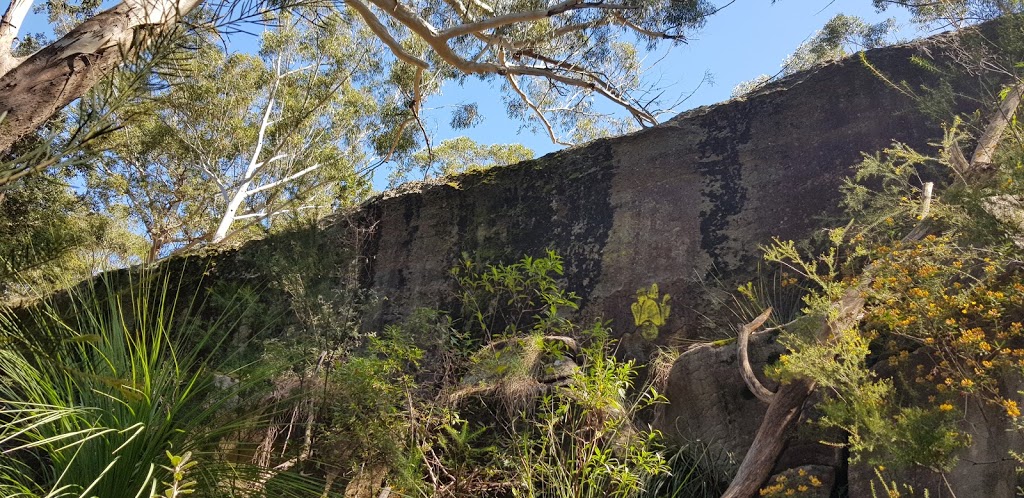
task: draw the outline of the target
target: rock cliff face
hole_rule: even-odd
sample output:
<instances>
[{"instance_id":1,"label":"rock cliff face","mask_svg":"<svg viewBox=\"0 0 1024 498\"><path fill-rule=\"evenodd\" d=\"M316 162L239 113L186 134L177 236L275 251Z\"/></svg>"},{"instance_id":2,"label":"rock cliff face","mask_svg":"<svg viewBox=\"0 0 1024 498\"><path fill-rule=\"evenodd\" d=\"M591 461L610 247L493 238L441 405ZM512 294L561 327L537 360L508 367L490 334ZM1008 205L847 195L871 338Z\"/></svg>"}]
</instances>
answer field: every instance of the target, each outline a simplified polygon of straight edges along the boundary
<instances>
[{"instance_id":1,"label":"rock cliff face","mask_svg":"<svg viewBox=\"0 0 1024 498\"><path fill-rule=\"evenodd\" d=\"M469 174L441 184L420 185L375 199L364 206L365 226L374 227L364 254L369 260L364 285L389 298L377 320L390 321L418 306L437 304L450 286L447 273L463 252L483 261L512 260L552 248L565 258L567 285L583 299L583 316L610 318L616 331L630 331L633 327L629 306L639 288L655 283L674 297L674 314L665 328L672 337L691 339L705 332L701 318L714 303L708 301L705 282L723 278L728 283L751 273L760 258L759 247L774 238L801 239L823 224L823 217L836 213L838 186L864 152L876 152L897 140L921 148L939 136L938 129L924 126L910 99L879 78L856 57L792 77L749 97L690 111L662 125L626 136L607 139L516 165ZM905 47L871 51L866 59L892 81L919 81L924 77L908 61L915 50Z\"/></svg>"}]
</instances>

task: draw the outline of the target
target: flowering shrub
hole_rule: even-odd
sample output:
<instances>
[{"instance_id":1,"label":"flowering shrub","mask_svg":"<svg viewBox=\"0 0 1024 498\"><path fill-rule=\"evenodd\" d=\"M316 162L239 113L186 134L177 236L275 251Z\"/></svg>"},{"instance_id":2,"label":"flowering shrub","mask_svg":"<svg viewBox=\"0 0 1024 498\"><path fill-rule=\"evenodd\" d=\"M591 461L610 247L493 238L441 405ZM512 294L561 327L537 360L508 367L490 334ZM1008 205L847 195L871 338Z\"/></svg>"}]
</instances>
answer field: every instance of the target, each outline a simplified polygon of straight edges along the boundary
<instances>
[{"instance_id":1,"label":"flowering shrub","mask_svg":"<svg viewBox=\"0 0 1024 498\"><path fill-rule=\"evenodd\" d=\"M985 211L986 199L1017 193L1019 167L973 187L955 176L942 188L924 187L925 178L939 178L958 133L954 128L948 136L940 160L927 157L900 145L864 160L856 176L845 186L847 211L855 218L847 226L829 231L826 250L810 258L792 242L778 241L766 250L766 260L782 265L789 275L787 284L804 286L804 318L788 324L781 340L790 350L769 373L783 380L799 377L813 379L825 393L816 422L823 426L843 429L845 440L832 443L850 446L853 461L866 456L873 464L918 465L940 470L952 467L954 451L971 443L958 424L971 398L987 402L1015 421L1021 417L1019 393L1007 392L1002 383L1010 373L1024 371L1024 253L1017 243L1019 228ZM836 303L851 293L863 300L863 308L853 320L841 320ZM813 333L823 321L833 325L827 341ZM790 488L772 483L764 496Z\"/></svg>"}]
</instances>

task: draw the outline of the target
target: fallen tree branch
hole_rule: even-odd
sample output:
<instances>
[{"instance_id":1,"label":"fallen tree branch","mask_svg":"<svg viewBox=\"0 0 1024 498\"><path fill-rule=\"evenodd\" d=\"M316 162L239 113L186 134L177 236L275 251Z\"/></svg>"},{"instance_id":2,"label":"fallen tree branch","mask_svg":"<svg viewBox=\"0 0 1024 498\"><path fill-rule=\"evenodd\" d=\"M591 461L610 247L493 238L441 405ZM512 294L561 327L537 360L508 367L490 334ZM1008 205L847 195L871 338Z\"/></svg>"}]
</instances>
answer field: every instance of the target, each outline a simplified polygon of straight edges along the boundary
<instances>
[{"instance_id":1,"label":"fallen tree branch","mask_svg":"<svg viewBox=\"0 0 1024 498\"><path fill-rule=\"evenodd\" d=\"M803 405L814 389L815 385L814 381L803 377L784 384L772 395L768 408L753 442L728 489L722 498L750 498L755 496L763 483L768 479L775 464L784 449L788 434L799 418ZM823 340L829 340L843 330L855 325L859 319L864 305L864 300L861 295L867 283L849 288L835 305L836 320L823 320L815 335Z\"/></svg>"},{"instance_id":2,"label":"fallen tree branch","mask_svg":"<svg viewBox=\"0 0 1024 498\"><path fill-rule=\"evenodd\" d=\"M729 487L722 498L751 498L757 495L758 491L769 475L784 447L790 427L797 421L804 403L814 388L814 382L807 379L799 379L782 385L774 395L753 443Z\"/></svg>"},{"instance_id":3,"label":"fallen tree branch","mask_svg":"<svg viewBox=\"0 0 1024 498\"><path fill-rule=\"evenodd\" d=\"M770 307L749 323L740 327L738 338L737 354L740 360L741 366L741 375L748 388L757 398L766 403L770 404L775 396L775 393L766 388L755 375L752 368L749 360L748 351L749 339L752 332L764 324L772 312L772 308Z\"/></svg>"}]
</instances>

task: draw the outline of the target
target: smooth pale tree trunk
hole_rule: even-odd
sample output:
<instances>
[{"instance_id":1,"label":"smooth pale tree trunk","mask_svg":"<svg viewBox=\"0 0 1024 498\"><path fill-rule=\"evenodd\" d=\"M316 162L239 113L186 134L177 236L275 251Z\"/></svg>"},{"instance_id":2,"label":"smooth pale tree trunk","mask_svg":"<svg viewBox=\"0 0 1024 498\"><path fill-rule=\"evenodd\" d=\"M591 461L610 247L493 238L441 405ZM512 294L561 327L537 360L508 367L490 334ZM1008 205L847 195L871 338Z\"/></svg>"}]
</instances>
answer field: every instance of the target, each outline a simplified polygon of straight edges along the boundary
<instances>
[{"instance_id":1,"label":"smooth pale tree trunk","mask_svg":"<svg viewBox=\"0 0 1024 498\"><path fill-rule=\"evenodd\" d=\"M13 47L13 43L24 20L31 9L32 4L32 0L12 0L7 10L0 19L0 77L21 62L21 58L15 58L11 52Z\"/></svg>"},{"instance_id":2,"label":"smooth pale tree trunk","mask_svg":"<svg viewBox=\"0 0 1024 498\"><path fill-rule=\"evenodd\" d=\"M133 43L139 40L139 30L154 29L171 25L200 4L203 0L128 0L85 21L62 38L23 60L14 58L10 53L10 44L19 27L13 22L4 22L0 41L7 42L0 51L0 117L0 153L7 151L14 143L38 129L62 108L82 96L128 57L132 53ZM29 0L14 0L3 17L5 21L10 17L20 23L28 9Z\"/></svg>"}]
</instances>

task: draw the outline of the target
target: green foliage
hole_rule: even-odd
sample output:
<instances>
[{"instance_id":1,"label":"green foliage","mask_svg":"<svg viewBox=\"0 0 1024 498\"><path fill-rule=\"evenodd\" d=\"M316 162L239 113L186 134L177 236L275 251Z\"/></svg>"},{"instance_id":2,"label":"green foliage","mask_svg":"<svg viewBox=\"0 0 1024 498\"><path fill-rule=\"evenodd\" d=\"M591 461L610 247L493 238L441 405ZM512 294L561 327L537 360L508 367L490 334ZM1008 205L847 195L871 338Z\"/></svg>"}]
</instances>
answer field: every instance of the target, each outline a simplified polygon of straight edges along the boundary
<instances>
[{"instance_id":1,"label":"green foliage","mask_svg":"<svg viewBox=\"0 0 1024 498\"><path fill-rule=\"evenodd\" d=\"M683 445L668 453L666 464L668 471L652 476L647 482L643 491L639 496L646 498L718 498L724 493L733 476L728 459L725 455L716 454L706 443L697 442Z\"/></svg>"},{"instance_id":2,"label":"green foliage","mask_svg":"<svg viewBox=\"0 0 1024 498\"><path fill-rule=\"evenodd\" d=\"M312 219L358 201L369 188L359 172L369 164L363 141L368 129L379 127L377 99L372 95L374 46L360 42L367 35L343 20L340 13L329 9L276 13L269 21L275 26L263 32L259 54L223 52L211 39L196 37L198 60L188 61L161 75L171 87L140 96L120 116L120 129L94 144L98 166L86 173L90 197L106 211L125 210L151 244L151 258L156 259L180 248L215 241L228 234L254 236L295 226L296 221ZM231 201L243 195L243 201L232 209Z\"/></svg>"},{"instance_id":3,"label":"green foliage","mask_svg":"<svg viewBox=\"0 0 1024 498\"><path fill-rule=\"evenodd\" d=\"M482 267L465 256L461 264L452 269L452 274L459 286L457 297L461 303L464 320L462 325L472 336L488 340L497 336L514 336L529 331L543 335L559 334L572 335L573 325L563 316L563 312L578 310L577 297L573 293L565 291L558 279L563 273L562 258L552 251L548 251L546 256L541 258L525 257L517 263Z\"/></svg>"},{"instance_id":4,"label":"green foliage","mask_svg":"<svg viewBox=\"0 0 1024 498\"><path fill-rule=\"evenodd\" d=\"M965 23L993 19L1000 16L1024 11L1024 3L1019 0L946 0L939 2L920 0L913 0L905 2L893 2L889 0L873 0L874 6L880 10L885 10L895 4L906 8L910 13L914 22L927 26L932 26L936 25L945 26L951 25L959 27Z\"/></svg>"},{"instance_id":5,"label":"green foliage","mask_svg":"<svg viewBox=\"0 0 1024 498\"><path fill-rule=\"evenodd\" d=\"M94 212L88 203L74 194L64 181L39 177L27 177L18 181L0 196L0 294L7 303L20 299L37 298L91 276L112 266L126 265L136 259L138 238L125 230L118 220L106 217Z\"/></svg>"},{"instance_id":6,"label":"green foliage","mask_svg":"<svg viewBox=\"0 0 1024 498\"><path fill-rule=\"evenodd\" d=\"M269 478L232 459L232 453L223 449L241 444L238 438L248 430L260 427L272 406L257 407L249 400L259 379L247 378L244 371L221 371L206 359L209 351L220 347L231 333L233 313L226 313L212 324L198 319L200 303L195 296L179 294L170 275L144 274L118 292L113 281L97 281L94 286L81 286L53 305L44 302L24 311L5 309L0 317L0 367L7 375L0 388L4 416L0 436L5 452L0 458L0 494L26 496L153 496L162 482L176 493L250 488ZM180 454L171 458L171 466L162 465L169 448ZM183 471L190 470L190 479L185 481ZM283 495L295 495L285 488Z\"/></svg>"},{"instance_id":7,"label":"green foliage","mask_svg":"<svg viewBox=\"0 0 1024 498\"><path fill-rule=\"evenodd\" d=\"M859 17L839 14L832 18L816 33L812 39L800 45L783 63L784 72L788 74L807 69L823 63L840 59L860 50L866 50L883 46L890 43L888 39L896 27L896 20L891 18L876 24L869 24Z\"/></svg>"},{"instance_id":8,"label":"green foliage","mask_svg":"<svg viewBox=\"0 0 1024 498\"><path fill-rule=\"evenodd\" d=\"M664 326L671 310L670 304L671 296L667 293L662 295L659 303L659 291L656 282L648 290L642 289L637 290L637 300L631 305L631 309L635 324L640 331L642 337L647 340L655 340L658 336L660 327Z\"/></svg>"},{"instance_id":9,"label":"green foliage","mask_svg":"<svg viewBox=\"0 0 1024 498\"><path fill-rule=\"evenodd\" d=\"M660 451L660 435L657 431L640 429L632 423L639 411L665 401L651 386L641 387L630 401L625 394L633 388L637 369L632 361L620 361L609 353L606 330L598 323L588 333L596 339L582 352L586 360L564 388L549 392L540 399L532 426L520 434L515 456L521 487L513 489L513 496L532 497L632 497L640 494L651 477L667 472L668 468Z\"/></svg>"},{"instance_id":10,"label":"green foliage","mask_svg":"<svg viewBox=\"0 0 1024 498\"><path fill-rule=\"evenodd\" d=\"M342 357L334 357L338 367L328 370L325 376L324 397L328 416L324 421L324 457L343 468L355 468L361 465L383 465L389 468L395 468L406 455L409 429L409 397L417 387L412 375L419 367L423 354L397 327L389 327L382 336L368 335L363 351L354 351Z\"/></svg>"},{"instance_id":11,"label":"green foliage","mask_svg":"<svg viewBox=\"0 0 1024 498\"><path fill-rule=\"evenodd\" d=\"M429 149L419 151L403 158L392 170L390 176L390 185L394 186L408 179L408 176L414 172L420 173L424 179L449 176L485 168L508 165L534 158L533 150L519 144L500 144L486 145L480 144L467 137L463 136L442 141L440 144Z\"/></svg>"},{"instance_id":12,"label":"green foliage","mask_svg":"<svg viewBox=\"0 0 1024 498\"><path fill-rule=\"evenodd\" d=\"M1024 473L1024 456L1019 452L1011 450L1010 455L1017 464L1016 473L1018 477L1018 482L1020 482L1019 480ZM1020 486L1017 486L1016 491L1017 495L1024 495L1024 487Z\"/></svg>"},{"instance_id":13,"label":"green foliage","mask_svg":"<svg viewBox=\"0 0 1024 498\"><path fill-rule=\"evenodd\" d=\"M790 350L771 371L780 379L811 378L829 394L819 405L819 425L843 429L847 444L853 452L852 458L895 467L923 466L942 471L955 464L954 453L971 442L958 426L960 418L957 407L967 399L981 399L998 407L1012 420L1021 416L1017 399L1000 389L1006 374L1024 369L1024 295L1019 268L1020 248L1015 243L1020 227L997 219L986 200L1017 193L1015 147L1004 147L1001 164L988 181L967 184L951 156L963 137L957 121L947 132L938 158L929 157L898 144L880 154L866 157L854 177L845 184L845 205L854 219L847 227L830 231L830 247L817 258L804 257L792 242L779 242L766 250L766 258L797 272L808 285L804 313L817 328L825 320L834 325L827 342L807 334L795 323L781 339ZM852 286L865 302L863 315L844 327L836 305ZM917 240L905 238L905 234L923 227L931 234ZM924 182L938 183L926 199Z\"/></svg>"},{"instance_id":14,"label":"green foliage","mask_svg":"<svg viewBox=\"0 0 1024 498\"><path fill-rule=\"evenodd\" d=\"M193 494L197 483L193 480L186 480L185 475L187 471L198 464L198 462L191 460L192 452L186 452L181 455L174 455L169 452L166 452L170 465L164 465L160 467L172 475L171 482L161 482L167 486L160 498L175 498L186 495Z\"/></svg>"},{"instance_id":15,"label":"green foliage","mask_svg":"<svg viewBox=\"0 0 1024 498\"><path fill-rule=\"evenodd\" d=\"M364 431L381 429L365 442L379 449L387 447L393 457L386 461L393 490L427 496L621 496L639 496L653 478L668 470L656 431L636 425L637 413L665 401L651 385L635 386L637 367L632 361L617 360L611 353L613 344L604 323L581 329L559 314L561 309L575 310L577 299L554 278L561 273L561 258L550 252L543 258L525 258L512 265L478 266L467 259L454 272L463 308L476 310L452 321L440 313L420 313L414 320L391 332L348 357L332 382L331 400L360 399L364 401L340 406L335 421L343 414L354 421L344 428L333 422L338 448L358 445ZM478 348L465 341L469 330L476 334L491 329L491 312L502 313L501 322L518 323ZM707 468L694 462L690 477L671 483L659 480L659 489L698 488ZM427 349L408 346L409 336ZM665 303L655 291L656 303ZM413 379L431 379L427 385ZM682 468L681 456L673 460Z\"/></svg>"},{"instance_id":16,"label":"green foliage","mask_svg":"<svg viewBox=\"0 0 1024 498\"><path fill-rule=\"evenodd\" d=\"M782 64L782 69L775 75L761 75L752 80L740 83L732 91L732 97L741 96L756 90L774 80L830 62L844 58L856 52L890 45L893 33L897 28L896 20L892 18L871 25L859 17L843 14L839 14L832 18L810 39L799 45L793 53L786 57Z\"/></svg>"},{"instance_id":17,"label":"green foliage","mask_svg":"<svg viewBox=\"0 0 1024 498\"><path fill-rule=\"evenodd\" d=\"M14 181L0 193L0 299L7 303L42 297L56 290L69 286L109 268L124 266L138 261L140 238L129 232L120 213L102 214L86 199L71 189L77 170L65 165L47 169L47 176L27 176ZM0 156L0 162L46 145L44 137L32 137L18 144L10 153Z\"/></svg>"}]
</instances>

